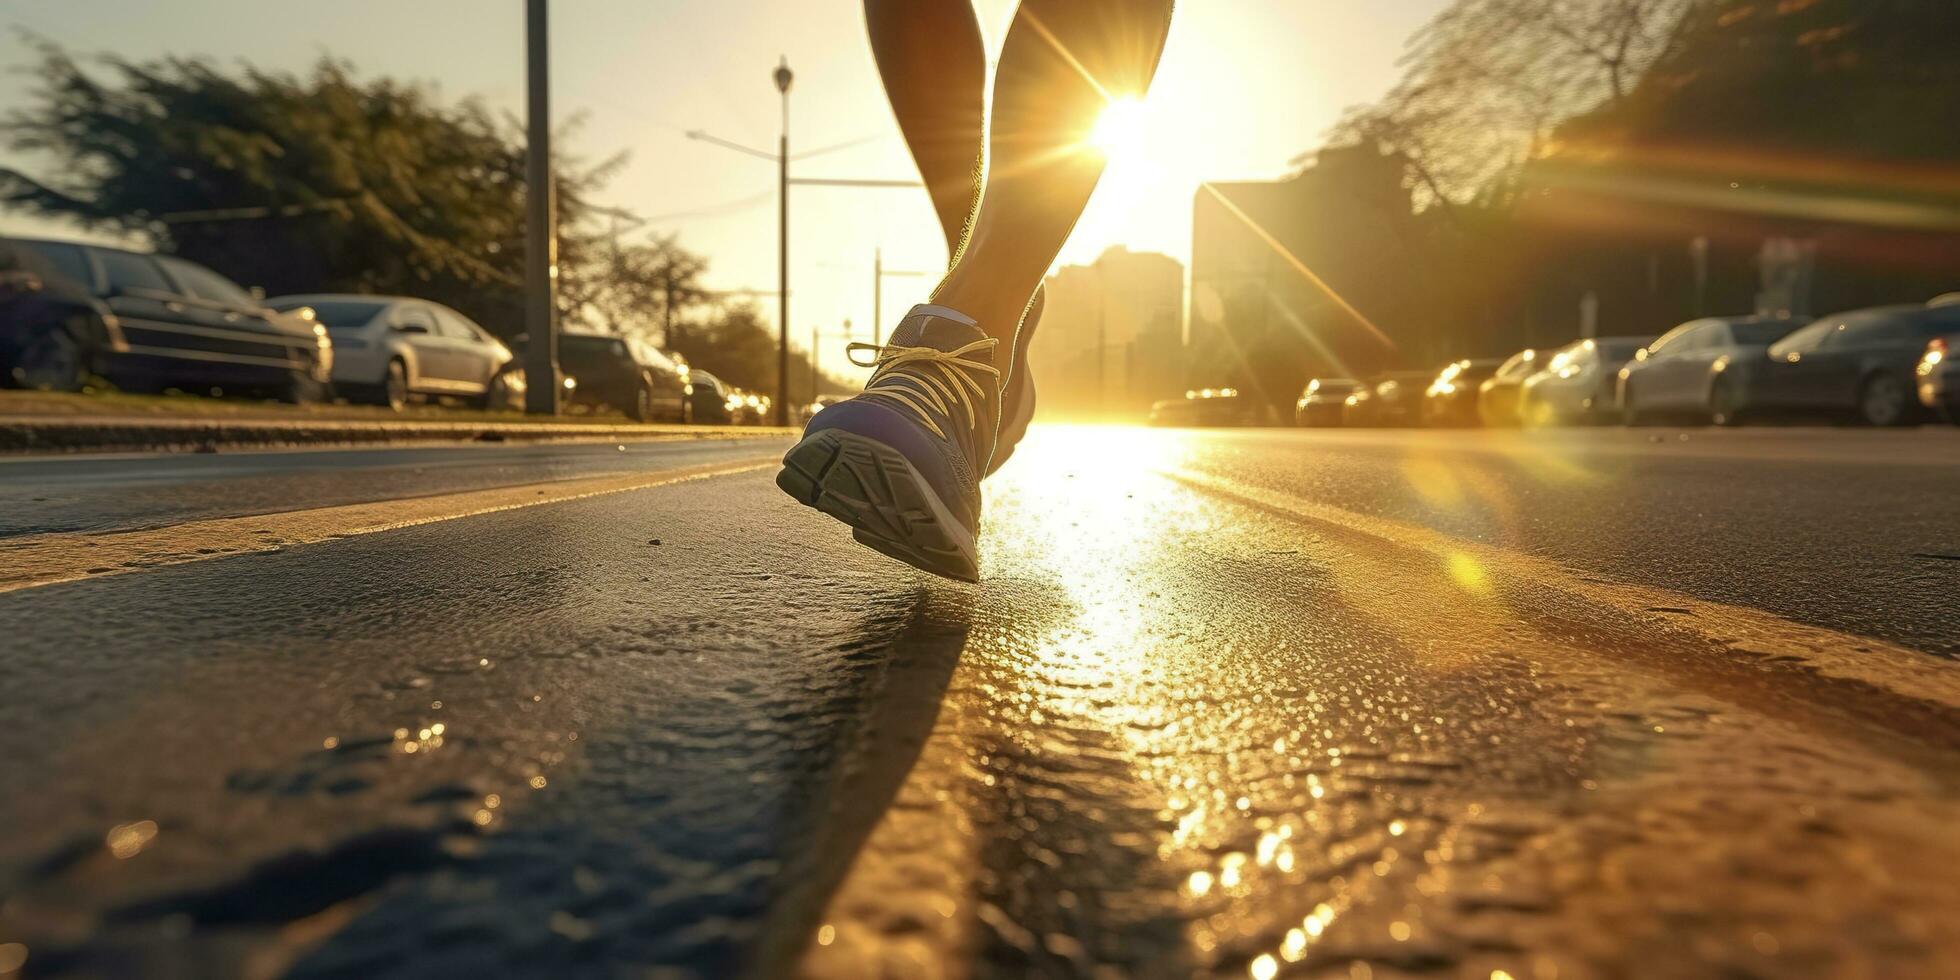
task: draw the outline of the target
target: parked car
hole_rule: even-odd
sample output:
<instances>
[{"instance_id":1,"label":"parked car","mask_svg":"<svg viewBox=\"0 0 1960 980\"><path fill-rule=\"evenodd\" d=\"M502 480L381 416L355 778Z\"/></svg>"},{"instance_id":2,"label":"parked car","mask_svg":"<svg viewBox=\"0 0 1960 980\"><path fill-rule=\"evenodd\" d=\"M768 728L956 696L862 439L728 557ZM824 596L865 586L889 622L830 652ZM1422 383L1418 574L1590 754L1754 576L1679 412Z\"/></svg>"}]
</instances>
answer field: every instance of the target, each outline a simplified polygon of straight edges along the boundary
<instances>
[{"instance_id":1,"label":"parked car","mask_svg":"<svg viewBox=\"0 0 1960 980\"><path fill-rule=\"evenodd\" d=\"M1534 349L1525 349L1514 354L1503 362L1492 376L1478 385L1477 413L1483 424L1488 427L1515 426L1519 424L1518 401L1524 381L1537 371L1539 353Z\"/></svg>"},{"instance_id":2,"label":"parked car","mask_svg":"<svg viewBox=\"0 0 1960 980\"><path fill-rule=\"evenodd\" d=\"M731 389L716 376L704 370L695 369L690 372L692 422L704 424L733 424L734 412L731 403Z\"/></svg>"},{"instance_id":3,"label":"parked car","mask_svg":"<svg viewBox=\"0 0 1960 980\"><path fill-rule=\"evenodd\" d=\"M1343 408L1347 397L1362 387L1361 382L1352 379L1338 378L1317 378L1310 380L1296 404L1295 424L1306 426L1340 426Z\"/></svg>"},{"instance_id":4,"label":"parked car","mask_svg":"<svg viewBox=\"0 0 1960 980\"><path fill-rule=\"evenodd\" d=\"M731 423L739 425L768 425L772 420L773 401L768 396L738 388L731 388L728 396L727 405Z\"/></svg>"},{"instance_id":5,"label":"parked car","mask_svg":"<svg viewBox=\"0 0 1960 980\"><path fill-rule=\"evenodd\" d=\"M467 316L440 304L408 297L349 294L304 294L277 297L267 301L272 308L287 312L309 311L312 318L326 328L336 353L332 376L335 392L351 400L403 409L412 396L456 396L482 408L506 407L511 400L504 369L514 356L508 348Z\"/></svg>"},{"instance_id":6,"label":"parked car","mask_svg":"<svg viewBox=\"0 0 1960 980\"><path fill-rule=\"evenodd\" d=\"M1719 424L1737 424L1752 417L1775 414L1840 416L1881 427L1916 422L1923 413L1914 392L1917 367L1931 339L1960 331L1960 304L1879 307L1825 316L1773 343L1763 355L1727 357L1716 362L1717 376L1711 394L1712 418Z\"/></svg>"},{"instance_id":7,"label":"parked car","mask_svg":"<svg viewBox=\"0 0 1960 980\"><path fill-rule=\"evenodd\" d=\"M1950 422L1960 425L1960 330L1929 341L1915 370L1919 399L1923 407L1940 412Z\"/></svg>"},{"instance_id":8,"label":"parked car","mask_svg":"<svg viewBox=\"0 0 1960 980\"><path fill-rule=\"evenodd\" d=\"M580 331L561 331L557 340L563 402L567 407L618 411L635 421L684 423L693 419L689 374L683 364L638 337ZM511 362L511 371L520 369L523 359L521 355ZM528 334L517 337L520 347L528 344Z\"/></svg>"},{"instance_id":9,"label":"parked car","mask_svg":"<svg viewBox=\"0 0 1960 980\"><path fill-rule=\"evenodd\" d=\"M1398 371L1384 373L1370 378L1365 385L1344 399L1342 422L1343 426L1409 426L1419 423L1422 397L1425 387L1437 374L1433 371Z\"/></svg>"},{"instance_id":10,"label":"parked car","mask_svg":"<svg viewBox=\"0 0 1960 980\"><path fill-rule=\"evenodd\" d=\"M1148 416L1148 424L1160 427L1232 427L1251 425L1258 414L1250 400L1233 388L1188 390L1183 398L1162 400L1153 404Z\"/></svg>"},{"instance_id":11,"label":"parked car","mask_svg":"<svg viewBox=\"0 0 1960 980\"><path fill-rule=\"evenodd\" d=\"M1518 417L1525 425L1579 424L1618 420L1617 384L1619 370L1633 359L1637 352L1655 340L1650 337L1611 337L1580 340L1558 350L1547 359L1542 369L1527 378L1519 392Z\"/></svg>"},{"instance_id":12,"label":"parked car","mask_svg":"<svg viewBox=\"0 0 1960 980\"><path fill-rule=\"evenodd\" d=\"M1683 323L1635 353L1634 359L1619 370L1617 402L1623 424L1636 425L1663 419L1706 421L1710 416L1715 363L1724 358L1761 355L1767 346L1808 323L1808 318L1743 316L1703 318Z\"/></svg>"},{"instance_id":13,"label":"parked car","mask_svg":"<svg viewBox=\"0 0 1960 980\"><path fill-rule=\"evenodd\" d=\"M1420 417L1425 425L1440 426L1472 426L1479 422L1480 383L1492 377L1505 362L1501 359L1460 359L1447 366L1432 380L1423 394Z\"/></svg>"},{"instance_id":14,"label":"parked car","mask_svg":"<svg viewBox=\"0 0 1960 980\"><path fill-rule=\"evenodd\" d=\"M272 310L250 292L204 266L177 257L81 243L33 239L0 240L0 250L11 256L14 299L0 307L0 355L10 381L53 390L77 390L92 373L130 390L245 390L299 403L324 399L334 358L326 328L306 318Z\"/></svg>"}]
</instances>

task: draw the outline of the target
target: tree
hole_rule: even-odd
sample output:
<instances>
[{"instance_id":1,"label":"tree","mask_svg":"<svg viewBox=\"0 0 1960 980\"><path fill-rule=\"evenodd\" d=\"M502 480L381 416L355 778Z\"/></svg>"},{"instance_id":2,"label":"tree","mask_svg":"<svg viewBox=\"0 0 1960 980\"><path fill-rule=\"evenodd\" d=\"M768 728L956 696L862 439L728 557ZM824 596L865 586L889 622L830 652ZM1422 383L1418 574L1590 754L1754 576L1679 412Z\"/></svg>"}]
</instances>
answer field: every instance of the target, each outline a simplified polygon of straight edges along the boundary
<instances>
[{"instance_id":1,"label":"tree","mask_svg":"<svg viewBox=\"0 0 1960 980\"><path fill-rule=\"evenodd\" d=\"M682 247L671 234L651 241L621 245L616 240L584 250L583 265L568 268L561 281L567 307L588 321L613 332L648 332L657 323L660 327L658 343L670 347L676 344L684 324L680 318L686 310L711 298L700 282L708 267L707 259Z\"/></svg>"},{"instance_id":2,"label":"tree","mask_svg":"<svg viewBox=\"0 0 1960 980\"><path fill-rule=\"evenodd\" d=\"M149 236L160 250L184 255L270 292L335 291L412 294L450 304L507 338L522 330L525 161L520 126L493 115L474 99L446 105L427 86L384 79L361 82L347 63L324 57L305 75L222 69L207 59L175 57L140 63L104 56L94 72L53 44L41 42L40 85L31 104L0 119L0 134L15 151L49 159L42 178L18 169L0 169L0 200L35 213ZM561 160L556 183L561 268L583 268L594 242L584 227L591 198L616 161L590 168Z\"/></svg>"},{"instance_id":3,"label":"tree","mask_svg":"<svg viewBox=\"0 0 1960 980\"><path fill-rule=\"evenodd\" d=\"M1685 15L1705 0L1457 0L1411 38L1402 81L1380 103L1351 112L1337 130L1337 141L1374 141L1407 157L1426 203L1463 202L1484 193L1538 153L1557 124L1580 113L1624 99L1645 70L1672 47Z\"/></svg>"},{"instance_id":4,"label":"tree","mask_svg":"<svg viewBox=\"0 0 1960 980\"><path fill-rule=\"evenodd\" d=\"M1569 120L1559 128L1550 149L1527 172L1535 212L1611 225L1621 237L1702 237L1736 259L1728 275L1712 275L1708 288L1737 305L1751 301L1762 284L1755 262L1765 239L1807 242L1815 264L1810 289L1819 310L1921 299L1949 288L1960 258L1960 186L1951 177L1951 161L1960 155L1960 63L1953 58L1951 39L1960 35L1960 4L1938 0L1810 0L1774 3L1708 0L1693 10L1667 53L1650 67L1626 97Z\"/></svg>"},{"instance_id":5,"label":"tree","mask_svg":"<svg viewBox=\"0 0 1960 980\"><path fill-rule=\"evenodd\" d=\"M692 367L706 370L730 384L772 397L776 396L777 338L753 303L744 301L713 308L710 316L677 335L670 349L682 355ZM857 385L825 374L819 379L820 392L810 391L810 362L806 353L790 351L789 393L792 404L806 404L818 394L838 394L857 391Z\"/></svg>"}]
</instances>

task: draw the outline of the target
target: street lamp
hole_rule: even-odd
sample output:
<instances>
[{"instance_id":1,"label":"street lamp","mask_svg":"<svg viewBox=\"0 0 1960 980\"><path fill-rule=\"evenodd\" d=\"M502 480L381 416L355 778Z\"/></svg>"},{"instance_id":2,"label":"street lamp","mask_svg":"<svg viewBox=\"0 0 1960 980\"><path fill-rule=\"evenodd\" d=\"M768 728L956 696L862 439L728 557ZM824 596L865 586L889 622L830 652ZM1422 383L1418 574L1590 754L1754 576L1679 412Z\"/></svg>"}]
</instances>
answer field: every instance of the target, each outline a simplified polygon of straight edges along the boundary
<instances>
[{"instance_id":1,"label":"street lamp","mask_svg":"<svg viewBox=\"0 0 1960 980\"><path fill-rule=\"evenodd\" d=\"M788 163L789 93L793 75L783 55L772 76L782 99L782 125L777 156L779 167L779 319L778 386L775 410L775 421L778 426L788 426L788 338L789 324L788 301Z\"/></svg>"},{"instance_id":2,"label":"street lamp","mask_svg":"<svg viewBox=\"0 0 1960 980\"><path fill-rule=\"evenodd\" d=\"M924 186L916 181L846 178L811 178L791 180L788 174L789 91L794 77L784 56L771 76L782 98L782 125L778 149L774 155L698 130L686 131L687 138L717 145L749 155L778 162L779 175L779 317L778 380L775 416L778 425L788 425L788 373L789 353L788 274L788 189L792 184L801 185L861 188L916 188ZM825 152L831 148L811 151L809 155Z\"/></svg>"}]
</instances>

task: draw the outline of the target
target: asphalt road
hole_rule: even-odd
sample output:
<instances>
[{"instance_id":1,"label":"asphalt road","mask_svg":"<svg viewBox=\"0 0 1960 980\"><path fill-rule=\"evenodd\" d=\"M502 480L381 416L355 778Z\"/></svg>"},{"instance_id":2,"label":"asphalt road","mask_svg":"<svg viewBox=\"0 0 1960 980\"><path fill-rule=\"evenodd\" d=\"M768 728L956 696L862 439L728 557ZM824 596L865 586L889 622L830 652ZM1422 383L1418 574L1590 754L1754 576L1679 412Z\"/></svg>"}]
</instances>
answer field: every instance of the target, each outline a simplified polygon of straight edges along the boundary
<instances>
[{"instance_id":1,"label":"asphalt road","mask_svg":"<svg viewBox=\"0 0 1960 980\"><path fill-rule=\"evenodd\" d=\"M1960 431L1598 430L1548 434L1040 429L989 489L982 586L933 580L868 551L773 489L772 440L0 461L0 971L33 976L1030 976L1960 976L1960 840L1960 615Z\"/></svg>"}]
</instances>

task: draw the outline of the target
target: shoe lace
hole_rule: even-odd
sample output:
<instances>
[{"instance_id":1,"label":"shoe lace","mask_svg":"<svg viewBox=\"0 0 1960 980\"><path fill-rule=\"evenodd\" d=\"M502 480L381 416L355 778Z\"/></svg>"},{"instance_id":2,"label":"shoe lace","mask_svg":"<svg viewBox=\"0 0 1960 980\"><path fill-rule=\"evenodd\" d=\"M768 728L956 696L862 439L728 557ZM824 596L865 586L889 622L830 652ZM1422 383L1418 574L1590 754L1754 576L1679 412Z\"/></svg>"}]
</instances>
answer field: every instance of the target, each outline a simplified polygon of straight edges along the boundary
<instances>
[{"instance_id":1,"label":"shoe lace","mask_svg":"<svg viewBox=\"0 0 1960 980\"><path fill-rule=\"evenodd\" d=\"M986 389L970 372L983 372L999 382L1000 372L996 367L964 359L967 354L993 350L1000 341L988 337L949 351L923 347L850 343L846 352L854 365L876 368L863 394L889 399L913 410L939 438L949 438L933 419L933 412L951 417L954 401L962 405L970 428L979 428L978 410L973 399L986 400ZM857 359L860 352L869 352L874 358L868 362Z\"/></svg>"}]
</instances>

